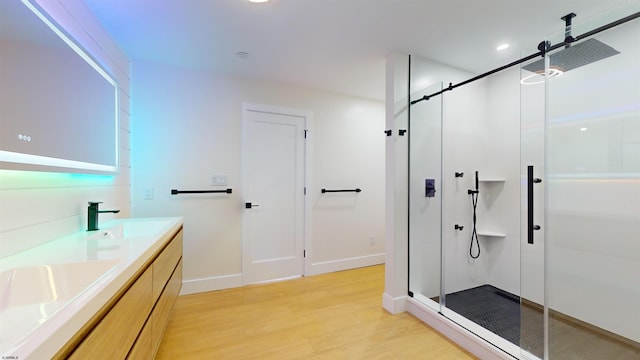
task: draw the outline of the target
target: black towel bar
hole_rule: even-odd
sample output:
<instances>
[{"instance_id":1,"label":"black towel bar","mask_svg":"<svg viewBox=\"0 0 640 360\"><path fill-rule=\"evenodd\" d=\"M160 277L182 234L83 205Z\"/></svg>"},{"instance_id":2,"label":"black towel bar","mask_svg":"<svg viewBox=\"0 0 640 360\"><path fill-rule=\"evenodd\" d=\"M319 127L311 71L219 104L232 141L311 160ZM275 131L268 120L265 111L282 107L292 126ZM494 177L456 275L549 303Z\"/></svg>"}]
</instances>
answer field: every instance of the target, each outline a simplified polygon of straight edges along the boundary
<instances>
[{"instance_id":1,"label":"black towel bar","mask_svg":"<svg viewBox=\"0 0 640 360\"><path fill-rule=\"evenodd\" d=\"M207 193L225 193L229 194L233 193L231 188L228 188L224 190L182 190L172 189L171 191L171 195L186 194Z\"/></svg>"},{"instance_id":2,"label":"black towel bar","mask_svg":"<svg viewBox=\"0 0 640 360\"><path fill-rule=\"evenodd\" d=\"M320 190L323 193L342 192L354 192L358 193L362 191L360 188L352 189L347 189L329 190L324 188Z\"/></svg>"}]
</instances>

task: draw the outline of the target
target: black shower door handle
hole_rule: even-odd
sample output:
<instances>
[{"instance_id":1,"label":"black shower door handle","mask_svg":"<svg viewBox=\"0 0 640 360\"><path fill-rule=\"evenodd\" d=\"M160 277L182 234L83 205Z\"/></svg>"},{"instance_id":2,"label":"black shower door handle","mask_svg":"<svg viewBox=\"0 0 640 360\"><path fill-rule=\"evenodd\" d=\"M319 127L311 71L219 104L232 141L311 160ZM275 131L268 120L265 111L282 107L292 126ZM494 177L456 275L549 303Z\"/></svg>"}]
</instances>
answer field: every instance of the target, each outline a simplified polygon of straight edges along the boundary
<instances>
[{"instance_id":1,"label":"black shower door handle","mask_svg":"<svg viewBox=\"0 0 640 360\"><path fill-rule=\"evenodd\" d=\"M534 177L534 166L529 165L527 169L527 220L528 231L527 240L528 244L534 244L534 231L540 230L540 226L534 224L534 184L543 182L542 180Z\"/></svg>"}]
</instances>

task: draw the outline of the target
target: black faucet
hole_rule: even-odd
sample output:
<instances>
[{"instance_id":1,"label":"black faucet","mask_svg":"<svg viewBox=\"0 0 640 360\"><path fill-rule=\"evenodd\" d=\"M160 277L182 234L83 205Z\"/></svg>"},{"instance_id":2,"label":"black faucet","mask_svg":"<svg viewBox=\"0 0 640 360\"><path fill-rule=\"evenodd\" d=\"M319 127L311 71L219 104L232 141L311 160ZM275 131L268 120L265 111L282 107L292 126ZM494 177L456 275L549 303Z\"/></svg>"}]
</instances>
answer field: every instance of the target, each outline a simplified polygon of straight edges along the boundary
<instances>
[{"instance_id":1,"label":"black faucet","mask_svg":"<svg viewBox=\"0 0 640 360\"><path fill-rule=\"evenodd\" d=\"M89 202L88 211L88 222L87 231L92 231L99 230L98 225L98 213L117 213L121 210L99 210L99 204L103 202Z\"/></svg>"}]
</instances>

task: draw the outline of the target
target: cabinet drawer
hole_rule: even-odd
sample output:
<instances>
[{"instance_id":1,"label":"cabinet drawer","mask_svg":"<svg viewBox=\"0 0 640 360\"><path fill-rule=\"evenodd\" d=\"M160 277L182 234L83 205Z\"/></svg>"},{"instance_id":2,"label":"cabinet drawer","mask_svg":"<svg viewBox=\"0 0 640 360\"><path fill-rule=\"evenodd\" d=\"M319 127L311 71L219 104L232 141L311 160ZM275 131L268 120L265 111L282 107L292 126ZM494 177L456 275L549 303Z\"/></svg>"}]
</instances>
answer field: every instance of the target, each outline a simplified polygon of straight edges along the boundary
<instances>
[{"instance_id":1,"label":"cabinet drawer","mask_svg":"<svg viewBox=\"0 0 640 360\"><path fill-rule=\"evenodd\" d=\"M183 237L183 233L181 229L153 263L153 301L155 302L159 297L182 255Z\"/></svg>"},{"instance_id":2,"label":"cabinet drawer","mask_svg":"<svg viewBox=\"0 0 640 360\"><path fill-rule=\"evenodd\" d=\"M139 336L129 354L126 358L132 360L145 359L149 360L153 359L152 342L152 328L151 321L147 321Z\"/></svg>"},{"instance_id":3,"label":"cabinet drawer","mask_svg":"<svg viewBox=\"0 0 640 360\"><path fill-rule=\"evenodd\" d=\"M69 358L74 359L95 359L104 358L107 353L110 359L124 359L138 336L138 331L131 330L142 328L152 307L151 290L152 272L149 267L128 290L74 351Z\"/></svg>"},{"instance_id":4,"label":"cabinet drawer","mask_svg":"<svg viewBox=\"0 0 640 360\"><path fill-rule=\"evenodd\" d=\"M151 315L150 319L152 326L153 352L155 356L170 317L171 311L172 310L181 288L182 282L182 260L180 260L164 291L161 295Z\"/></svg>"}]
</instances>

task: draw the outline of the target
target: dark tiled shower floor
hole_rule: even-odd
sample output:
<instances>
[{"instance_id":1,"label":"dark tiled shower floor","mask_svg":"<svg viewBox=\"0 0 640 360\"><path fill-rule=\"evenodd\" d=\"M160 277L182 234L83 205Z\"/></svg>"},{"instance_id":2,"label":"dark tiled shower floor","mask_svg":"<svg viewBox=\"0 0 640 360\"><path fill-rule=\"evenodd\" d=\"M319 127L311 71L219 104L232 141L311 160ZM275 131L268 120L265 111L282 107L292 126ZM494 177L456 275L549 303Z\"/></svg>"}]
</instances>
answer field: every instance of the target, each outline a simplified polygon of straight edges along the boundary
<instances>
[{"instance_id":1,"label":"dark tiled shower floor","mask_svg":"<svg viewBox=\"0 0 640 360\"><path fill-rule=\"evenodd\" d=\"M518 296L489 285L483 285L478 287L460 291L446 295L446 306L450 309L529 352L541 358L543 351L543 317L541 309L534 306L520 306L520 300ZM629 360L640 360L640 344L629 341L621 342L603 334L601 330L594 330L566 320L559 316L552 315L549 319L549 335L550 339L549 348L550 358L564 360L600 360L604 359ZM521 321L526 325L521 328Z\"/></svg>"},{"instance_id":2,"label":"dark tiled shower floor","mask_svg":"<svg viewBox=\"0 0 640 360\"><path fill-rule=\"evenodd\" d=\"M464 290L446 295L446 306L450 309L492 332L513 343L519 345L520 341L520 299L515 295L497 288L490 285L483 285L481 286Z\"/></svg>"}]
</instances>

